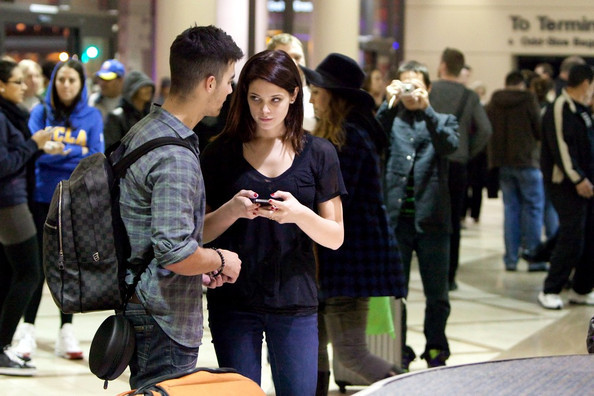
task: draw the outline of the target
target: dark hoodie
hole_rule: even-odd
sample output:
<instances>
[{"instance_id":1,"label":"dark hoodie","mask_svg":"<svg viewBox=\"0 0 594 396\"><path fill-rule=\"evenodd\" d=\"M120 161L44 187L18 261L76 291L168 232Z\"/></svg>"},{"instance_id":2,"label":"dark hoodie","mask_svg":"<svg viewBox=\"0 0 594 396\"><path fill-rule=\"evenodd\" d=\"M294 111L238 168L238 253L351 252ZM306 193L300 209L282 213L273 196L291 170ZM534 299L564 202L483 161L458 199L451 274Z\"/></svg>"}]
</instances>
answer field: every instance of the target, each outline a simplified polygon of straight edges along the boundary
<instances>
[{"instance_id":1,"label":"dark hoodie","mask_svg":"<svg viewBox=\"0 0 594 396\"><path fill-rule=\"evenodd\" d=\"M132 126L149 113L150 109L150 102L141 110L136 109L132 103L132 99L138 90L145 86L151 86L154 94L155 86L152 80L146 75L139 71L131 71L125 76L123 84L121 104L107 115L104 129L105 143L106 150L115 143L120 141L123 136L129 131Z\"/></svg>"},{"instance_id":2,"label":"dark hoodie","mask_svg":"<svg viewBox=\"0 0 594 396\"><path fill-rule=\"evenodd\" d=\"M487 114L494 130L487 148L490 169L503 166L539 168L540 112L536 97L528 90L502 89L495 92L486 108Z\"/></svg>"}]
</instances>

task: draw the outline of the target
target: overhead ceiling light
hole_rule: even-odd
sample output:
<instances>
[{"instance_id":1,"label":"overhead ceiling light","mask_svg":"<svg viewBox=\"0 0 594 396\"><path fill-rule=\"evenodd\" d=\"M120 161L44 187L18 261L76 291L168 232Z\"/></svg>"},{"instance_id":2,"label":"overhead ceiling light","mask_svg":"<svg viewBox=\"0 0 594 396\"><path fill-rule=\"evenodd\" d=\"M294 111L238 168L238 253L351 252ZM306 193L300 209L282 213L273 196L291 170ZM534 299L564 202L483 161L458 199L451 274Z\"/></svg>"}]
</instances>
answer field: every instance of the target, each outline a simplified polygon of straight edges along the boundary
<instances>
[{"instance_id":1,"label":"overhead ceiling light","mask_svg":"<svg viewBox=\"0 0 594 396\"><path fill-rule=\"evenodd\" d=\"M57 14L59 10L58 6L39 4L31 4L29 7L30 12L36 13Z\"/></svg>"}]
</instances>

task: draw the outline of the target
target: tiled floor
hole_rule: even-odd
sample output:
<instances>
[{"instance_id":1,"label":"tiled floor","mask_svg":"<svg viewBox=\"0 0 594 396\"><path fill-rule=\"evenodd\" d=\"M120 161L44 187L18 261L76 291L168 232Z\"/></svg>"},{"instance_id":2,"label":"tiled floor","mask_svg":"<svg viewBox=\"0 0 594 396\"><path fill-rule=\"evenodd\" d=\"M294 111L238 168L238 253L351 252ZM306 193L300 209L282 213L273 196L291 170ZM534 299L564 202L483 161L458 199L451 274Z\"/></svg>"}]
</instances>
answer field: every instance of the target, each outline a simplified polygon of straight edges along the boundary
<instances>
[{"instance_id":1,"label":"tiled floor","mask_svg":"<svg viewBox=\"0 0 594 396\"><path fill-rule=\"evenodd\" d=\"M589 320L594 314L593 307L569 306L560 311L543 310L535 301L545 273L527 273L525 263L520 263L517 272L511 273L503 271L502 205L500 200L484 200L482 219L478 224L467 222L467 229L463 230L460 266L458 280L459 289L451 294L452 310L447 329L452 355L447 364L454 365L489 360L520 357L586 353L585 338ZM38 351L33 360L38 369L38 375L32 378L0 377L0 388L5 395L112 395L128 389L127 374L111 382L107 391L103 390L101 381L89 373L87 361L67 361L53 355L53 344L58 331L58 314L50 295L45 295L37 321ZM419 276L413 272L410 285L411 291L408 302L409 322L409 343L419 353L425 348L422 327L424 301ZM95 331L107 313L76 314L74 321L75 329L87 356L90 343ZM199 366L216 366L216 358L207 332L199 357ZM275 395L269 373L264 373L263 388L271 395ZM412 371L425 369L424 362L417 360L411 364ZM331 382L331 395L339 395L338 388ZM361 388L348 388L347 394L352 394Z\"/></svg>"}]
</instances>

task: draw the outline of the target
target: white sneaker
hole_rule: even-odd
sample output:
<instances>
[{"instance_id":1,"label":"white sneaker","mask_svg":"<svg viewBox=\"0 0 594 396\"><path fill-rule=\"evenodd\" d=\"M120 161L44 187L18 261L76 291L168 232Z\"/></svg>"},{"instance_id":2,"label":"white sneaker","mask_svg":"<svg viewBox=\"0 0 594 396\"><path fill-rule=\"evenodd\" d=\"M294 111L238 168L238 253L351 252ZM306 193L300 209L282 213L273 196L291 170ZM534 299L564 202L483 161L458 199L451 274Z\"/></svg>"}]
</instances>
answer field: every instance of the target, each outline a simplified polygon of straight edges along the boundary
<instances>
[{"instance_id":1,"label":"white sneaker","mask_svg":"<svg viewBox=\"0 0 594 396\"><path fill-rule=\"evenodd\" d=\"M569 292L569 301L571 304L586 305L594 305L594 291L586 294L579 294L572 289Z\"/></svg>"},{"instance_id":2,"label":"white sneaker","mask_svg":"<svg viewBox=\"0 0 594 396\"><path fill-rule=\"evenodd\" d=\"M21 376L32 376L36 374L36 368L29 363L26 362L21 359L9 348L4 348L0 353L0 374L4 375Z\"/></svg>"},{"instance_id":3,"label":"white sneaker","mask_svg":"<svg viewBox=\"0 0 594 396\"><path fill-rule=\"evenodd\" d=\"M83 353L80 347L77 339L74 334L73 327L71 323L65 323L59 331L59 335L55 345L55 354L66 359L74 360L83 358Z\"/></svg>"},{"instance_id":4,"label":"white sneaker","mask_svg":"<svg viewBox=\"0 0 594 396\"><path fill-rule=\"evenodd\" d=\"M546 294L541 291L538 296L538 301L541 306L547 309L553 309L558 310L563 308L563 302L559 294Z\"/></svg>"},{"instance_id":5,"label":"white sneaker","mask_svg":"<svg viewBox=\"0 0 594 396\"><path fill-rule=\"evenodd\" d=\"M13 349L14 353L20 358L26 361L30 360L32 356L35 352L37 346L35 336L35 328L33 324L25 323L20 323L18 330L19 336L18 341Z\"/></svg>"}]
</instances>

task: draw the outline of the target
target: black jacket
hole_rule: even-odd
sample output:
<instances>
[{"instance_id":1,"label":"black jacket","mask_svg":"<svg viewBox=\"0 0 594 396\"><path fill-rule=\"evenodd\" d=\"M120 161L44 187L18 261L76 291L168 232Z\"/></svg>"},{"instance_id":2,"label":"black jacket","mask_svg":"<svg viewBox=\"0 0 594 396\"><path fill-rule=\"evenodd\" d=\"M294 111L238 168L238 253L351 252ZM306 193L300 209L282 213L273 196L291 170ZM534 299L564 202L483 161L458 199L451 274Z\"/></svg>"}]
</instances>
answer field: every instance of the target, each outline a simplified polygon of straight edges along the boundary
<instances>
[{"instance_id":1,"label":"black jacket","mask_svg":"<svg viewBox=\"0 0 594 396\"><path fill-rule=\"evenodd\" d=\"M589 108L574 101L564 89L561 94L547 109L542 120L543 142L541 157L541 166L544 182L559 184L565 182L574 185L580 183L585 177L594 182L594 129L592 116Z\"/></svg>"},{"instance_id":2,"label":"black jacket","mask_svg":"<svg viewBox=\"0 0 594 396\"><path fill-rule=\"evenodd\" d=\"M105 146L106 150L115 143L120 141L123 136L130 130L130 128L150 112L150 102L141 110L136 109L132 104L132 98L140 88L148 85L152 87L154 92L154 84L152 80L142 72L136 71L132 71L125 76L122 91L121 105L112 111L107 115L104 127L104 132Z\"/></svg>"}]
</instances>

